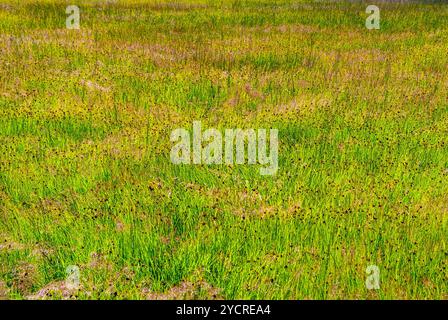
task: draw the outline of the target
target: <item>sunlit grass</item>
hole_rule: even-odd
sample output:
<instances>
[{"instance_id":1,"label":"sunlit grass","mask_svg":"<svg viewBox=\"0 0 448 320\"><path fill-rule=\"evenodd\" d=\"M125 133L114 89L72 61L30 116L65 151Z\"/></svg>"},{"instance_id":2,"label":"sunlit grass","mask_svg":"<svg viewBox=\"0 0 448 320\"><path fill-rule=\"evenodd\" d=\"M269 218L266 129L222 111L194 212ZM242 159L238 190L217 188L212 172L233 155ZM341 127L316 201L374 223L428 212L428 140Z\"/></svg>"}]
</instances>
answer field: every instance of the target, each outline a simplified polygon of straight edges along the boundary
<instances>
[{"instance_id":1,"label":"sunlit grass","mask_svg":"<svg viewBox=\"0 0 448 320\"><path fill-rule=\"evenodd\" d=\"M300 299L446 299L448 291L447 249L448 177L448 6L441 4L381 4L381 30L365 29L365 4L304 1L75 1L81 7L81 30L65 29L65 1L50 0L0 1L0 298L152 299L157 298ZM200 120L206 128L277 128L279 132L279 172L274 176L259 176L258 166L174 166L169 160L171 130L180 127L191 128L193 120ZM77 265L81 272L81 288L74 292L63 289L68 265ZM366 266L377 265L381 272L381 289L366 290Z\"/></svg>"}]
</instances>

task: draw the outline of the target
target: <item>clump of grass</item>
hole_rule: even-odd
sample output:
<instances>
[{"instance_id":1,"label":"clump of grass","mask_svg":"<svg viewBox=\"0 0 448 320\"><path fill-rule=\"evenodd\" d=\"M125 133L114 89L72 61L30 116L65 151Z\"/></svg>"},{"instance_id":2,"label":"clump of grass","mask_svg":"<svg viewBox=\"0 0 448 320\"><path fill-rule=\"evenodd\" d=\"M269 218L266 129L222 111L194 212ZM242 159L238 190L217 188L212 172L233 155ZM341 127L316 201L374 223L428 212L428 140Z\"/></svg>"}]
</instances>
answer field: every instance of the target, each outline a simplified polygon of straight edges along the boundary
<instances>
[{"instance_id":1,"label":"clump of grass","mask_svg":"<svg viewBox=\"0 0 448 320\"><path fill-rule=\"evenodd\" d=\"M381 30L365 30L365 4L352 2L262 1L78 1L82 11L81 30L65 30L65 0L0 1L0 139L0 299L40 298L57 299L163 299L167 298L234 299L447 299L448 146L446 140L448 118L447 6L435 4L381 4ZM279 128L279 173L265 178L252 166L174 166L169 160L171 129L189 127L194 119L215 128L244 127ZM381 269L381 289L373 291L365 289L366 266L374 264ZM68 265L79 266L81 287L76 291L67 290L64 283Z\"/></svg>"}]
</instances>

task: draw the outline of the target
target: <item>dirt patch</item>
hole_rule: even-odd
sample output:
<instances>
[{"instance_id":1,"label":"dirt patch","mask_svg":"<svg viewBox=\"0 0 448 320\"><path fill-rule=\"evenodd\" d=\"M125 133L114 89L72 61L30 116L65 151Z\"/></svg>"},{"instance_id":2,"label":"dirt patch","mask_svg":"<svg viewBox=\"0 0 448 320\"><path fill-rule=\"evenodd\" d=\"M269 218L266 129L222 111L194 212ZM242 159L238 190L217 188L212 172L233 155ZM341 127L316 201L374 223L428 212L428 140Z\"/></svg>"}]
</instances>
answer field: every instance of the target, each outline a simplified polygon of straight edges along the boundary
<instances>
[{"instance_id":1,"label":"dirt patch","mask_svg":"<svg viewBox=\"0 0 448 320\"><path fill-rule=\"evenodd\" d=\"M143 292L142 292L146 299L151 300L172 300L195 299L223 299L220 295L220 290L212 286L205 281L201 281L194 283L188 281L184 281L178 285L173 287L166 292L162 293L158 293L152 292L147 289L143 289Z\"/></svg>"},{"instance_id":2,"label":"dirt patch","mask_svg":"<svg viewBox=\"0 0 448 320\"><path fill-rule=\"evenodd\" d=\"M31 293L33 285L36 283L37 273L36 267L32 264L23 262L16 266L13 271L13 275L12 286L18 290L22 295L27 295Z\"/></svg>"},{"instance_id":3,"label":"dirt patch","mask_svg":"<svg viewBox=\"0 0 448 320\"><path fill-rule=\"evenodd\" d=\"M41 289L36 293L32 295L28 295L26 298L29 300L37 300L58 299L67 300L76 298L75 294L79 290L71 288L68 288L64 280L50 283Z\"/></svg>"},{"instance_id":4,"label":"dirt patch","mask_svg":"<svg viewBox=\"0 0 448 320\"><path fill-rule=\"evenodd\" d=\"M8 300L8 296L9 290L5 282L1 281L0 282L0 300Z\"/></svg>"},{"instance_id":5,"label":"dirt patch","mask_svg":"<svg viewBox=\"0 0 448 320\"><path fill-rule=\"evenodd\" d=\"M90 260L87 266L88 267L92 269L99 269L112 270L113 268L112 264L110 262L105 255L99 253L93 252L90 256Z\"/></svg>"},{"instance_id":6,"label":"dirt patch","mask_svg":"<svg viewBox=\"0 0 448 320\"><path fill-rule=\"evenodd\" d=\"M103 86L93 81L87 80L82 80L81 79L80 84L84 86L88 89L92 91L109 92L112 90L110 89L112 88Z\"/></svg>"},{"instance_id":7,"label":"dirt patch","mask_svg":"<svg viewBox=\"0 0 448 320\"><path fill-rule=\"evenodd\" d=\"M12 241L5 240L3 243L0 243L0 251L6 251L21 250L25 249L25 246L22 244Z\"/></svg>"}]
</instances>

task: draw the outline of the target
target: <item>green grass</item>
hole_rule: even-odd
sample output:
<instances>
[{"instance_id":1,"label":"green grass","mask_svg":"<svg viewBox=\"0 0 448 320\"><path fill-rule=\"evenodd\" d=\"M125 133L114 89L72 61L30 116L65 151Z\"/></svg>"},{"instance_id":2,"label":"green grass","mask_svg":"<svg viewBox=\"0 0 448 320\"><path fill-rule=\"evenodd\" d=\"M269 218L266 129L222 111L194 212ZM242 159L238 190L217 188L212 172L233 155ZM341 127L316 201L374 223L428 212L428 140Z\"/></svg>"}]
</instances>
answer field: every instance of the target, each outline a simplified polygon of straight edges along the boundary
<instances>
[{"instance_id":1,"label":"green grass","mask_svg":"<svg viewBox=\"0 0 448 320\"><path fill-rule=\"evenodd\" d=\"M81 30L65 29L65 0L0 1L0 299L52 298L103 299L187 298L262 299L447 299L448 181L448 6L435 1L431 4L378 4L381 10L381 30L365 29L365 3L271 0L223 1L75 1L81 7ZM261 176L256 165L173 165L169 159L171 130L180 127L191 128L193 120L201 120L204 128L278 128L279 132L279 170L275 176ZM81 287L73 292L63 287L68 265L80 267ZM365 285L368 265L377 265L381 271L380 290L368 290Z\"/></svg>"}]
</instances>

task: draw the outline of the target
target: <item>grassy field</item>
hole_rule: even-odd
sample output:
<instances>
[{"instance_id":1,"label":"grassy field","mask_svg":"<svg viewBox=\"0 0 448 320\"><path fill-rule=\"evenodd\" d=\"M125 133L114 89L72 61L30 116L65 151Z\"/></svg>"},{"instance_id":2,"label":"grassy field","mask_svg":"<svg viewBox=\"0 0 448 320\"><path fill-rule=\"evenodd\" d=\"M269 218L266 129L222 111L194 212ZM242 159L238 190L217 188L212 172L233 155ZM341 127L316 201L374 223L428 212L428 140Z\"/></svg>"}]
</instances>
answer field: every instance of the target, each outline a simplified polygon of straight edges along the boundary
<instances>
[{"instance_id":1,"label":"grassy field","mask_svg":"<svg viewBox=\"0 0 448 320\"><path fill-rule=\"evenodd\" d=\"M381 10L381 30L368 30L365 26L367 3L277 0L165 1L124 1L0 0L0 299L184 299L448 299L448 5L374 2ZM173 165L170 160L170 132L178 127L190 128L196 119L206 128L277 128L279 132L279 168L277 174L263 177L255 165ZM81 11L80 30L66 29L66 5L77 4ZM380 290L366 289L367 266L376 265L380 271ZM67 266L78 266L81 284L76 290L67 286Z\"/></svg>"}]
</instances>

